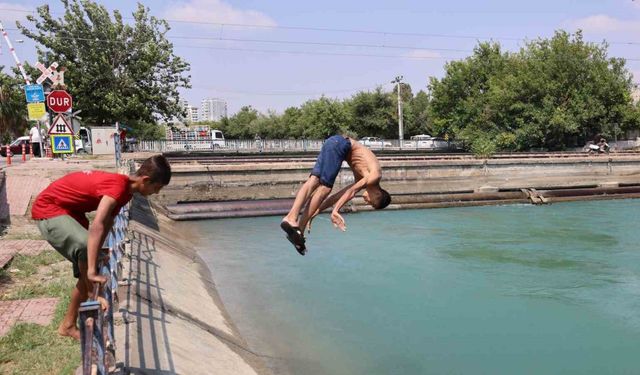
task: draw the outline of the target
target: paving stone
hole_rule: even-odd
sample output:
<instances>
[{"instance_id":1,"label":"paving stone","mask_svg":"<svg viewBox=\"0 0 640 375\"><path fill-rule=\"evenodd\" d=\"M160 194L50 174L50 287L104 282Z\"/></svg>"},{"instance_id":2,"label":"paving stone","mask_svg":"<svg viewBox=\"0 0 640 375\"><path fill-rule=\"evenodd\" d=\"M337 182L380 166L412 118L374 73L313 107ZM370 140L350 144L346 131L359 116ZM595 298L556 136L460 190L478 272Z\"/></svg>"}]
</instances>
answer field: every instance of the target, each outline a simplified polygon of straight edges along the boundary
<instances>
[{"instance_id":1,"label":"paving stone","mask_svg":"<svg viewBox=\"0 0 640 375\"><path fill-rule=\"evenodd\" d=\"M56 298L40 298L38 299L31 299L26 301L27 303L19 319L19 321L44 325L49 325L54 315L58 299Z\"/></svg>"},{"instance_id":2,"label":"paving stone","mask_svg":"<svg viewBox=\"0 0 640 375\"><path fill-rule=\"evenodd\" d=\"M0 268L2 268L18 253L23 255L34 256L39 254L44 251L50 251L54 249L49 245L47 241L41 240L0 240Z\"/></svg>"},{"instance_id":3,"label":"paving stone","mask_svg":"<svg viewBox=\"0 0 640 375\"><path fill-rule=\"evenodd\" d=\"M58 300L57 298L36 298L38 299L3 301L0 301L0 336L4 335L10 330L12 326L19 322L33 323L43 325L48 325L52 321Z\"/></svg>"},{"instance_id":4,"label":"paving stone","mask_svg":"<svg viewBox=\"0 0 640 375\"><path fill-rule=\"evenodd\" d=\"M0 301L0 336L5 335L16 322L24 310L27 302L20 300L16 301Z\"/></svg>"},{"instance_id":5,"label":"paving stone","mask_svg":"<svg viewBox=\"0 0 640 375\"><path fill-rule=\"evenodd\" d=\"M5 182L6 186L7 200L9 204L10 215L25 215L32 197L37 196L49 183L48 179L36 176L26 176L8 175Z\"/></svg>"}]
</instances>

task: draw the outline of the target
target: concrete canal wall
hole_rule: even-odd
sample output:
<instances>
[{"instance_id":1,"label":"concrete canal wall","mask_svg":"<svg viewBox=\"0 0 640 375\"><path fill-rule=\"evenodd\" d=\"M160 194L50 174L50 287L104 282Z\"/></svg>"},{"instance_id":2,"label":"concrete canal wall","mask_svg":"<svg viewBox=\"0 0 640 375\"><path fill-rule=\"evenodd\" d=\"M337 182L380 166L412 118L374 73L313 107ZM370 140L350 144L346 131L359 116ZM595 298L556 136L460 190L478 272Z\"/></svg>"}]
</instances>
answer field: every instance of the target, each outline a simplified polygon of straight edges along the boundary
<instances>
[{"instance_id":1,"label":"concrete canal wall","mask_svg":"<svg viewBox=\"0 0 640 375\"><path fill-rule=\"evenodd\" d=\"M607 197L633 197L640 192L640 154L612 154L604 156L591 156L573 155L553 157L513 158L505 157L483 160L466 157L443 157L381 158L383 173L382 185L394 196L392 208L438 207L466 204L487 204L506 201L523 202L531 201L529 190L549 196L550 200L585 199ZM158 201L173 219L205 218L267 214L279 214L286 211L302 182L306 180L314 163L313 158L289 159L281 157L265 158L255 160L234 158L211 160L172 160L173 177L170 185L162 191ZM346 163L337 179L334 191L353 182L353 176ZM361 199L355 199L351 209L363 208ZM231 210L231 215L219 214Z\"/></svg>"}]
</instances>

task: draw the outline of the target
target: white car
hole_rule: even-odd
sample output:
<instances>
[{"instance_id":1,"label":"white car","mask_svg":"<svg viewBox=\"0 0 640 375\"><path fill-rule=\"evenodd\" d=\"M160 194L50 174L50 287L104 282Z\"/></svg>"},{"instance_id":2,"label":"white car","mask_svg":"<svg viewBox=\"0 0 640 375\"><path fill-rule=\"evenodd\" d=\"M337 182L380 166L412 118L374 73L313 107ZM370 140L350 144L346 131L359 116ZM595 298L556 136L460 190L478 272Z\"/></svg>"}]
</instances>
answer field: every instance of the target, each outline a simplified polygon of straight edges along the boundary
<instances>
[{"instance_id":1,"label":"white car","mask_svg":"<svg viewBox=\"0 0 640 375\"><path fill-rule=\"evenodd\" d=\"M391 147L393 146L391 142L385 141L377 137L364 137L359 140L359 142L365 146L372 148L384 148Z\"/></svg>"},{"instance_id":2,"label":"white car","mask_svg":"<svg viewBox=\"0 0 640 375\"><path fill-rule=\"evenodd\" d=\"M439 150L445 150L449 148L449 143L442 138L434 137L424 134L412 136L410 140L403 143L403 147L408 148L422 149Z\"/></svg>"}]
</instances>

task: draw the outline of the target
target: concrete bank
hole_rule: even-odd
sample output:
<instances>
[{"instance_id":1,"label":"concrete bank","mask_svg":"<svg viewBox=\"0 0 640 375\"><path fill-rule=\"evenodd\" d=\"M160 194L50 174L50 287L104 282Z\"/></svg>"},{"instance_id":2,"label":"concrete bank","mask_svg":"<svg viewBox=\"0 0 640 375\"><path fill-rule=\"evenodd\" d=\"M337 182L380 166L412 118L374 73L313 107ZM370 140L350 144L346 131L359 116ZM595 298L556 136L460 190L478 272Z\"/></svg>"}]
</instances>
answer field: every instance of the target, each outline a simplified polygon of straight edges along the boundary
<instances>
[{"instance_id":1,"label":"concrete bank","mask_svg":"<svg viewBox=\"0 0 640 375\"><path fill-rule=\"evenodd\" d=\"M484 160L470 158L382 157L383 185L395 198L391 208L415 208L504 203L549 202L566 200L640 197L640 154L614 154L603 156L590 156L578 154L543 156L532 155L522 158L505 156ZM223 217L278 215L285 213L301 183L305 181L314 163L312 158L288 159L276 156L271 158L265 156L259 161L241 157L189 159L172 159L173 176L171 184L161 192L159 202L166 207L168 216L176 220L201 219ZM336 181L335 191L353 182L353 176L345 163ZM355 199L349 208L353 210L366 209L360 199Z\"/></svg>"},{"instance_id":2,"label":"concrete bank","mask_svg":"<svg viewBox=\"0 0 640 375\"><path fill-rule=\"evenodd\" d=\"M156 212L145 198L133 198L129 231L131 240L127 251L128 255L123 272L126 282L119 289L119 310L122 314L116 327L117 359L124 373L141 374L268 374L259 354L252 352L240 336L223 307L209 272L201 262L190 242L188 233L178 232L171 226L171 220Z\"/></svg>"}]
</instances>

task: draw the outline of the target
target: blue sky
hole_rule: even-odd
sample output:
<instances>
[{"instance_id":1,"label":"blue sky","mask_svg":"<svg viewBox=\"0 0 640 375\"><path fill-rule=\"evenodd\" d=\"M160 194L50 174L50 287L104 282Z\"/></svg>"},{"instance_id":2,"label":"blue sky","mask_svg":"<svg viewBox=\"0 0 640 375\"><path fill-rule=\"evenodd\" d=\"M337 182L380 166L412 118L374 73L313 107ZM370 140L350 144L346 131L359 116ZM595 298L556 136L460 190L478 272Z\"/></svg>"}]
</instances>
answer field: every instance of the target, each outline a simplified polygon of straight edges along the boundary
<instances>
[{"instance_id":1,"label":"blue sky","mask_svg":"<svg viewBox=\"0 0 640 375\"><path fill-rule=\"evenodd\" d=\"M445 62L466 57L479 40L490 38L501 43L507 50L516 50L528 39L551 36L556 29L573 31L581 27L587 40L612 42L609 55L628 58L628 67L640 82L640 0L566 0L510 1L502 0L476 1L432 1L384 0L350 1L325 0L321 2L304 1L208 0L144 0L154 15L168 19L172 28L168 36L175 46L175 52L190 62L193 88L182 93L184 98L197 106L203 97L217 97L227 99L230 115L246 104L264 112L270 109L280 112L289 106L296 106L323 94L335 98L348 97L361 90L372 89L379 85L391 90L390 80L401 74L416 92L426 88L429 76L442 77ZM45 2L34 0L0 0L0 17L13 40L24 39L15 29L15 21ZM20 59L34 64L35 52L33 44L26 40L21 44L14 43ZM136 3L124 0L100 1L109 9L118 9L129 16ZM11 67L14 63L3 39L0 64ZM57 0L50 0L54 14L60 14L61 6ZM233 25L260 25L264 27L250 27Z\"/></svg>"}]
</instances>

